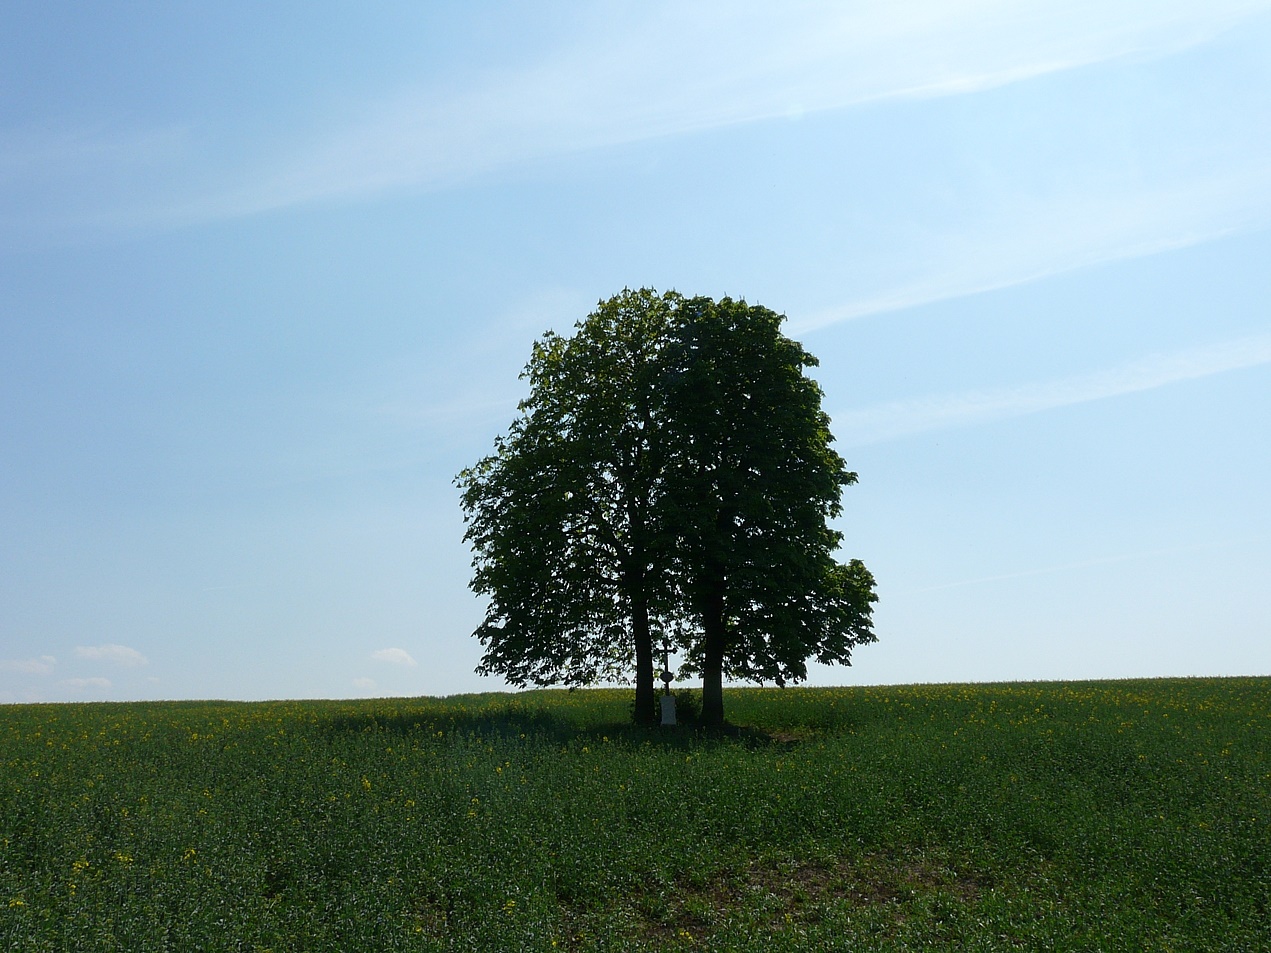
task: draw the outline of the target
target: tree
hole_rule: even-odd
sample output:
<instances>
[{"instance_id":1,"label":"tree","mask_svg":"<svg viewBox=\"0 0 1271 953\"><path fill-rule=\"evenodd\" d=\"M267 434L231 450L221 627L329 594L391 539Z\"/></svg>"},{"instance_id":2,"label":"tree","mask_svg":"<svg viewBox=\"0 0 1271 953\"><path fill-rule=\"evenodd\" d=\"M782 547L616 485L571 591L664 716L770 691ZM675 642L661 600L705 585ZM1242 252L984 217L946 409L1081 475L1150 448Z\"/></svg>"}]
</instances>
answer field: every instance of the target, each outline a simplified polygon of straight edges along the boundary
<instances>
[{"instance_id":1,"label":"tree","mask_svg":"<svg viewBox=\"0 0 1271 953\"><path fill-rule=\"evenodd\" d=\"M703 719L709 724L723 724L723 676L782 685L807 678L806 660L848 664L853 646L876 640L871 625L873 578L858 559L842 566L832 558L843 537L827 523L841 513L841 490L857 480L834 449L818 383L803 374L817 359L780 332L781 314L729 299L694 298L683 301L675 313L666 350L665 445L669 448L664 506L669 524L675 526L675 568L682 599L700 622L701 632L685 642L689 669L703 675Z\"/></svg>"},{"instance_id":2,"label":"tree","mask_svg":"<svg viewBox=\"0 0 1271 953\"><path fill-rule=\"evenodd\" d=\"M507 435L496 442L495 452L458 476L467 527L465 538L474 549L472 589L490 597L485 619L475 633L486 648L478 673L503 675L514 684L584 684L628 672L634 661L637 721L652 722L655 716L653 637L672 606L667 564L670 554L660 507L664 468L657 415L662 348L679 295L630 290L599 304L568 339L550 332L536 344L523 376L531 389Z\"/></svg>"},{"instance_id":3,"label":"tree","mask_svg":"<svg viewBox=\"0 0 1271 953\"><path fill-rule=\"evenodd\" d=\"M531 389L507 435L496 442L495 453L457 476L474 561L473 589L490 597L485 619L475 633L486 649L478 672L503 675L514 684L584 684L635 670L637 721L654 720L653 644L655 635L677 629L688 668L703 677L703 716L709 724L723 724L723 677L784 684L806 679L806 660L848 663L853 646L875 639L870 624L874 580L858 560L842 565L832 557L842 538L827 522L839 514L841 489L857 479L834 450L818 384L803 373L816 359L779 332L782 315L741 302L645 291L627 291L598 305L569 339L550 333L536 344L524 374Z\"/></svg>"}]
</instances>

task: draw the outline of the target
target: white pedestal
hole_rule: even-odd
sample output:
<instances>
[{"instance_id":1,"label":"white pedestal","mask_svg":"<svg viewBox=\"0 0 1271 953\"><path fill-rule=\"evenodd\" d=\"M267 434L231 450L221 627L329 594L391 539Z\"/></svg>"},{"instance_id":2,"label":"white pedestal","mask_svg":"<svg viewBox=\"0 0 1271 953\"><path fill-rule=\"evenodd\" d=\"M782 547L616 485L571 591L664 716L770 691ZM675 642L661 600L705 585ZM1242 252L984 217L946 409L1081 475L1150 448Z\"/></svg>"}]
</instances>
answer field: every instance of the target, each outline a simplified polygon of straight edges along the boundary
<instances>
[{"instance_id":1,"label":"white pedestal","mask_svg":"<svg viewBox=\"0 0 1271 953\"><path fill-rule=\"evenodd\" d=\"M674 695L669 694L661 696L661 726L676 726L676 701Z\"/></svg>"}]
</instances>

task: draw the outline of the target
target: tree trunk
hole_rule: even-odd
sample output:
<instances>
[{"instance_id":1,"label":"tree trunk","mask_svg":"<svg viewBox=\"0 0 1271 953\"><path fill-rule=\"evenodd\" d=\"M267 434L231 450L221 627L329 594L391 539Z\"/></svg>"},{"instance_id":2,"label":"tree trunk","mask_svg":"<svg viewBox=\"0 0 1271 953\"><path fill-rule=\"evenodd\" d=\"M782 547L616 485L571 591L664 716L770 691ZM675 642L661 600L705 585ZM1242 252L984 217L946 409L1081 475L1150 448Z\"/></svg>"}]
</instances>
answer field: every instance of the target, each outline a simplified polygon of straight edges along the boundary
<instances>
[{"instance_id":1,"label":"tree trunk","mask_svg":"<svg viewBox=\"0 0 1271 953\"><path fill-rule=\"evenodd\" d=\"M632 598L632 631L636 660L634 721L638 724L657 724L654 666L654 657L647 602L642 593Z\"/></svg>"},{"instance_id":2,"label":"tree trunk","mask_svg":"<svg viewBox=\"0 0 1271 953\"><path fill-rule=\"evenodd\" d=\"M724 651L727 639L724 615L724 598L722 581L712 586L703 601L702 624L703 628L702 677L702 722L709 727L722 727L724 723L724 714L722 686Z\"/></svg>"}]
</instances>

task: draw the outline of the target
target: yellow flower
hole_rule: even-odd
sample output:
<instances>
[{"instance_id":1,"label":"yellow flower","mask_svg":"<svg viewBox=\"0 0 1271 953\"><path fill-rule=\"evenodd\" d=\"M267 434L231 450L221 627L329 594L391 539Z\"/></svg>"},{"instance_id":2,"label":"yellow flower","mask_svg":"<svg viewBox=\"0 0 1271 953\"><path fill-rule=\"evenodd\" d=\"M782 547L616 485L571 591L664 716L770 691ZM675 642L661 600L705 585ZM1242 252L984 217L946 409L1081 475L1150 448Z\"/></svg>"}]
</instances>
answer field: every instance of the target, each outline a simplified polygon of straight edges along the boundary
<instances>
[{"instance_id":1,"label":"yellow flower","mask_svg":"<svg viewBox=\"0 0 1271 953\"><path fill-rule=\"evenodd\" d=\"M13 908L22 907L26 905L24 901L20 898L16 898L9 899L8 906L9 908Z\"/></svg>"}]
</instances>

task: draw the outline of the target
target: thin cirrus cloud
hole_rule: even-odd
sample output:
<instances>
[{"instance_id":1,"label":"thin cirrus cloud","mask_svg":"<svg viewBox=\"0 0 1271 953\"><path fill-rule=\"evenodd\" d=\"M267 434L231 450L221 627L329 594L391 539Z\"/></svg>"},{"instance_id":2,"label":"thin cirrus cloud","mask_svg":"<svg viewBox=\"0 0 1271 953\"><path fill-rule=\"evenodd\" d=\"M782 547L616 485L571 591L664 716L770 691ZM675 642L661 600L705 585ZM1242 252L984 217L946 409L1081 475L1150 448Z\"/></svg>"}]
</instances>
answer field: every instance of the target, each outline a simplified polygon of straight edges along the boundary
<instances>
[{"instance_id":1,"label":"thin cirrus cloud","mask_svg":"<svg viewBox=\"0 0 1271 953\"><path fill-rule=\"evenodd\" d=\"M37 175L55 202L24 203L35 210L53 206L63 223L74 216L61 197L73 192L85 222L122 226L187 224L326 200L442 186L497 168L571 152L894 99L935 98L976 92L1102 62L1163 57L1202 44L1271 8L1271 0L1212 0L1204 5L1172 0L1142 0L1113 4L1083 0L1043 0L1024 8L1007 0L914 0L891 4L664 3L594 9L574 32L528 65L487 69L466 86L392 91L363 106L359 118L335 122L325 131L265 153L232 128L200 133L196 116L172 131L140 130L132 148L114 132L51 135L49 141L0 148L0 195L23 196ZM145 181L165 181L166 195L142 196ZM95 146L94 137L107 137L109 148ZM244 164L232 157L256 154Z\"/></svg>"},{"instance_id":2,"label":"thin cirrus cloud","mask_svg":"<svg viewBox=\"0 0 1271 953\"><path fill-rule=\"evenodd\" d=\"M1117 182L1037 196L1014 193L996 197L994 209L977 213L954 229L928 237L910 255L922 268L893 282L890 287L863 290L849 300L791 321L790 333L799 336L845 321L1021 285L1083 268L1179 249L1271 226L1271 158L1267 161L1236 165L1195 176L1184 175L1150 187Z\"/></svg>"},{"instance_id":3,"label":"thin cirrus cloud","mask_svg":"<svg viewBox=\"0 0 1271 953\"><path fill-rule=\"evenodd\" d=\"M367 117L288 157L260 180L186 209L192 215L240 214L329 198L445 184L484 171L542 157L892 99L930 98L971 93L1108 60L1165 56L1210 40L1250 16L1271 8L1267 0L1217 0L1209 4L1053 2L1034 3L1024 15L1008 0L918 1L862 7L825 3L773 6L762 4L653 5L621 18L594 17L571 43L532 67L490 74L469 88L443 96L427 91L399 95L369 107Z\"/></svg>"},{"instance_id":4,"label":"thin cirrus cloud","mask_svg":"<svg viewBox=\"0 0 1271 953\"><path fill-rule=\"evenodd\" d=\"M109 679L102 677L87 677L85 678L73 678L62 680L60 684L65 687L73 689L100 688L109 688L113 685Z\"/></svg>"},{"instance_id":5,"label":"thin cirrus cloud","mask_svg":"<svg viewBox=\"0 0 1271 953\"><path fill-rule=\"evenodd\" d=\"M39 675L50 674L56 665L56 658L50 655L44 655L25 659L0 660L0 671L22 674Z\"/></svg>"},{"instance_id":6,"label":"thin cirrus cloud","mask_svg":"<svg viewBox=\"0 0 1271 953\"><path fill-rule=\"evenodd\" d=\"M1150 390L1176 383L1271 363L1271 334L1262 334L1169 354L1155 355L1099 372L1014 388L978 391L894 402L833 415L834 427L843 445L856 446L886 442L927 432L967 426Z\"/></svg>"},{"instance_id":7,"label":"thin cirrus cloud","mask_svg":"<svg viewBox=\"0 0 1271 953\"><path fill-rule=\"evenodd\" d=\"M1037 567L1010 572L955 580L910 590L911 595L916 595L969 586L981 585L1032 577L1064 573L1165 556L1171 557L1231 545L1227 540L1195 545L1139 550L1060 564Z\"/></svg>"},{"instance_id":8,"label":"thin cirrus cloud","mask_svg":"<svg viewBox=\"0 0 1271 953\"><path fill-rule=\"evenodd\" d=\"M141 653L136 650L126 646L117 644L106 644L99 646L78 646L75 650L76 656L83 659L97 661L105 661L127 667L135 667L148 664L148 659Z\"/></svg>"},{"instance_id":9,"label":"thin cirrus cloud","mask_svg":"<svg viewBox=\"0 0 1271 953\"><path fill-rule=\"evenodd\" d=\"M391 664L412 667L418 665L410 654L400 648L385 648L371 653L371 659Z\"/></svg>"}]
</instances>

